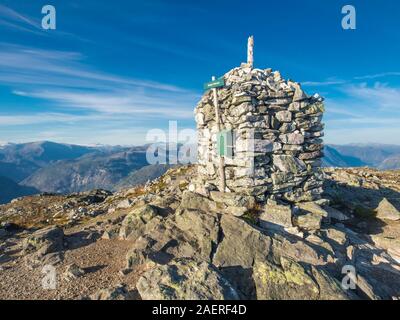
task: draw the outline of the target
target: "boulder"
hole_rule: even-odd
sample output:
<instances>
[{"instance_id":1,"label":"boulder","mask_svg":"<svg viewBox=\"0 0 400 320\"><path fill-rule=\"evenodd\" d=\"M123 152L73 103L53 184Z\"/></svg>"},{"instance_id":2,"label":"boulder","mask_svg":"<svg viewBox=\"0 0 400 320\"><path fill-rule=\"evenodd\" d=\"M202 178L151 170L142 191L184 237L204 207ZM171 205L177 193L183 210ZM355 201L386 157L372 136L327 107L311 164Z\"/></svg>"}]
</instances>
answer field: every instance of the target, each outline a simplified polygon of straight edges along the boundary
<instances>
[{"instance_id":1,"label":"boulder","mask_svg":"<svg viewBox=\"0 0 400 320\"><path fill-rule=\"evenodd\" d=\"M396 221L400 220L400 212L390 203L388 199L384 198L383 198L376 210L376 214L377 218L384 220L387 220Z\"/></svg>"},{"instance_id":2,"label":"boulder","mask_svg":"<svg viewBox=\"0 0 400 320\"><path fill-rule=\"evenodd\" d=\"M296 204L300 211L296 216L294 220L295 221L295 225L305 230L316 230L320 229L323 219L328 217L328 212L316 203L314 202L301 202Z\"/></svg>"},{"instance_id":3,"label":"boulder","mask_svg":"<svg viewBox=\"0 0 400 320\"><path fill-rule=\"evenodd\" d=\"M91 300L132 300L131 295L124 284L120 284L116 286L111 288L99 290L99 291L92 295L90 297Z\"/></svg>"},{"instance_id":4,"label":"boulder","mask_svg":"<svg viewBox=\"0 0 400 320\"><path fill-rule=\"evenodd\" d=\"M346 234L346 233L338 229L334 228L329 228L325 230L323 230L323 233L325 237L328 241L332 241L337 245L342 246L346 245L346 244L348 241Z\"/></svg>"},{"instance_id":5,"label":"boulder","mask_svg":"<svg viewBox=\"0 0 400 320\"><path fill-rule=\"evenodd\" d=\"M324 206L323 208L328 214L328 218L330 219L334 219L340 221L345 221L350 219L349 217L342 212L336 209L329 206Z\"/></svg>"},{"instance_id":6,"label":"boulder","mask_svg":"<svg viewBox=\"0 0 400 320\"><path fill-rule=\"evenodd\" d=\"M256 261L254 265L253 274L254 281L256 288L257 300L316 300L319 295L319 290L318 285L302 266L293 260L281 257L280 261L280 265L276 265L266 260L262 261Z\"/></svg>"},{"instance_id":7,"label":"boulder","mask_svg":"<svg viewBox=\"0 0 400 320\"><path fill-rule=\"evenodd\" d=\"M282 205L272 201L268 201L259 217L259 223L261 227L265 228L284 227L282 228L292 227L292 209L290 205Z\"/></svg>"},{"instance_id":8,"label":"boulder","mask_svg":"<svg viewBox=\"0 0 400 320\"><path fill-rule=\"evenodd\" d=\"M130 199L123 199L125 200L121 200L117 205L117 208L120 209L126 209L131 207L133 203L134 202Z\"/></svg>"},{"instance_id":9,"label":"boulder","mask_svg":"<svg viewBox=\"0 0 400 320\"><path fill-rule=\"evenodd\" d=\"M52 226L35 232L31 235L26 238L23 243L23 250L26 252L37 252L43 256L50 253L57 252L63 250L64 238L64 233L61 228L56 226Z\"/></svg>"},{"instance_id":10,"label":"boulder","mask_svg":"<svg viewBox=\"0 0 400 320\"><path fill-rule=\"evenodd\" d=\"M182 194L182 198L181 202L180 207L184 209L189 209L200 210L207 213L208 212L214 212L218 211L217 204L213 201L204 197L197 193L188 191L186 191Z\"/></svg>"},{"instance_id":11,"label":"boulder","mask_svg":"<svg viewBox=\"0 0 400 320\"><path fill-rule=\"evenodd\" d=\"M217 248L212 260L213 264L220 268L222 273L235 287L243 299L255 299L255 291L254 284L251 277L253 264L256 258L263 259L270 253L271 243L271 239L260 230L249 224L242 219L226 215L222 215L220 224L223 237Z\"/></svg>"},{"instance_id":12,"label":"boulder","mask_svg":"<svg viewBox=\"0 0 400 320\"><path fill-rule=\"evenodd\" d=\"M129 238L131 239L135 239L141 235L144 231L146 224L150 222L150 221L159 214L155 206L149 205L145 205L140 207L136 208L129 212L122 222L122 224L119 233L120 238L125 239Z\"/></svg>"},{"instance_id":13,"label":"boulder","mask_svg":"<svg viewBox=\"0 0 400 320\"><path fill-rule=\"evenodd\" d=\"M142 264L151 261L162 264L168 263L172 258L182 258L189 257L203 261L210 261L212 253L218 242L219 232L219 219L217 214L213 213L205 213L201 211L186 209L161 221L156 217L147 225L142 236L137 238L133 246L128 252L126 257L127 267L131 268L135 265Z\"/></svg>"},{"instance_id":14,"label":"boulder","mask_svg":"<svg viewBox=\"0 0 400 320\"><path fill-rule=\"evenodd\" d=\"M223 213L230 214L237 217L240 217L246 214L249 210L247 207L241 207L229 206L223 209Z\"/></svg>"},{"instance_id":15,"label":"boulder","mask_svg":"<svg viewBox=\"0 0 400 320\"><path fill-rule=\"evenodd\" d=\"M139 279L137 283L137 289L140 295L143 300L238 300L239 296L235 289L231 285L214 266L206 262L199 262L189 259L179 259L171 261L168 265L158 265L144 273Z\"/></svg>"},{"instance_id":16,"label":"boulder","mask_svg":"<svg viewBox=\"0 0 400 320\"><path fill-rule=\"evenodd\" d=\"M304 211L316 214L326 218L328 217L328 212L316 203L314 202L301 202L296 204L298 208Z\"/></svg>"},{"instance_id":17,"label":"boulder","mask_svg":"<svg viewBox=\"0 0 400 320\"><path fill-rule=\"evenodd\" d=\"M213 201L223 203L228 206L239 207L245 207L250 208L254 207L255 203L255 198L251 196L243 194L238 193L234 193L214 191L210 191L210 197Z\"/></svg>"},{"instance_id":18,"label":"boulder","mask_svg":"<svg viewBox=\"0 0 400 320\"><path fill-rule=\"evenodd\" d=\"M347 299L347 296L340 287L336 280L323 271L320 271L313 266L305 267L294 260L282 257L281 256L279 264L272 263L267 260L263 261L256 261L254 267L253 276L256 288L257 295L257 299L262 300L326 300L330 299L337 300Z\"/></svg>"},{"instance_id":19,"label":"boulder","mask_svg":"<svg viewBox=\"0 0 400 320\"><path fill-rule=\"evenodd\" d=\"M218 246L212 261L217 267L225 267L240 266L244 268L250 268L252 265L256 257L266 257L270 251L271 239L256 228L250 225L242 219L230 216L224 215L221 218L220 225L222 229L223 237L222 241Z\"/></svg>"},{"instance_id":20,"label":"boulder","mask_svg":"<svg viewBox=\"0 0 400 320\"><path fill-rule=\"evenodd\" d=\"M311 212L307 212L302 214L294 216L294 224L300 228L309 231L313 230L317 230L321 228L321 225L323 217L319 214Z\"/></svg>"}]
</instances>

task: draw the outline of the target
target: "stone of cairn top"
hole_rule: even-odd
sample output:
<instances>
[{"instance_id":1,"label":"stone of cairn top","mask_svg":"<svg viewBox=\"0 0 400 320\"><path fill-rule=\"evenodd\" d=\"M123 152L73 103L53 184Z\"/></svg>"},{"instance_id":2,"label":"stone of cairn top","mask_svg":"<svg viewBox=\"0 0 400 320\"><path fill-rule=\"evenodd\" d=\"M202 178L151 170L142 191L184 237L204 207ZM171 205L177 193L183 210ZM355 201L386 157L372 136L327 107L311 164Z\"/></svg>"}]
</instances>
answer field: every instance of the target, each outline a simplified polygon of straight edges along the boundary
<instances>
[{"instance_id":1,"label":"stone of cairn top","mask_svg":"<svg viewBox=\"0 0 400 320\"><path fill-rule=\"evenodd\" d=\"M206 91L195 109L195 116L198 133L198 174L193 185L197 192L208 196L212 190L255 196L256 201L263 203L269 199L292 203L321 199L322 188L321 159L323 155L323 125L322 120L324 109L323 98L318 95L308 96L301 88L299 83L281 78L280 72L268 69L253 68L253 51L254 39L250 37L248 43L248 62L227 72L220 80L224 79L224 85L219 88ZM215 102L215 91L218 109ZM225 175L221 176L221 169ZM221 185L221 178L225 181ZM221 190L222 185L226 190Z\"/></svg>"}]
</instances>

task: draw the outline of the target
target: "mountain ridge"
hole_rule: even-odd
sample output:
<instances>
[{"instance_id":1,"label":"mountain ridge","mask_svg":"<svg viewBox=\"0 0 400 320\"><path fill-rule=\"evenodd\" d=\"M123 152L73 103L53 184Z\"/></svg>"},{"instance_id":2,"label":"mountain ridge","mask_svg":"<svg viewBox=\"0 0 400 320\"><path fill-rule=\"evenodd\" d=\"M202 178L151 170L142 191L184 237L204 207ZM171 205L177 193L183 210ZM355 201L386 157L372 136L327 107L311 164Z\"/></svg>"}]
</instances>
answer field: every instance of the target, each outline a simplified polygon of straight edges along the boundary
<instances>
[{"instance_id":1,"label":"mountain ridge","mask_svg":"<svg viewBox=\"0 0 400 320\"><path fill-rule=\"evenodd\" d=\"M148 165L145 155L147 145L141 146L84 146L68 144L61 144L49 141L41 141L21 144L7 144L0 148L0 175L12 180L19 185L34 188L39 192L51 192L66 193L86 191L93 189L100 188L111 190L116 190L122 187L134 186L156 178L165 172L167 165ZM376 144L364 144L354 143L343 145L329 144L325 145L323 163L323 167L370 167L385 170L400 169L400 146L396 145Z\"/></svg>"}]
</instances>

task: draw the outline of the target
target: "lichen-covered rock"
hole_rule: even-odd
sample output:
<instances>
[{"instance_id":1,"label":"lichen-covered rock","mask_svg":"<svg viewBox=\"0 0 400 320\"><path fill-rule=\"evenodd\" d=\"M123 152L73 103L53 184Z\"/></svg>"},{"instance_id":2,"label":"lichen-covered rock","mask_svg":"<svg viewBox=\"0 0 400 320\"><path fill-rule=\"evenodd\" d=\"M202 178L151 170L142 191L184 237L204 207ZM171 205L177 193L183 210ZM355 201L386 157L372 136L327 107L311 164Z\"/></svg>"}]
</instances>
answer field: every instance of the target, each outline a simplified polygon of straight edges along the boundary
<instances>
[{"instance_id":1,"label":"lichen-covered rock","mask_svg":"<svg viewBox=\"0 0 400 320\"><path fill-rule=\"evenodd\" d=\"M56 226L45 228L35 232L24 240L23 247L24 252L37 252L44 256L44 255L62 250L64 241L64 233L62 229Z\"/></svg>"},{"instance_id":2,"label":"lichen-covered rock","mask_svg":"<svg viewBox=\"0 0 400 320\"><path fill-rule=\"evenodd\" d=\"M321 228L321 225L323 217L320 214L312 212L307 212L302 214L294 216L294 224L300 228L306 230L310 231L311 230L317 230Z\"/></svg>"},{"instance_id":3,"label":"lichen-covered rock","mask_svg":"<svg viewBox=\"0 0 400 320\"><path fill-rule=\"evenodd\" d=\"M127 216L123 219L122 225L119 232L119 236L123 239L129 238L134 239L140 236L144 231L146 224L150 222L150 221L159 214L155 206L149 205L145 205L140 207L136 208L129 212Z\"/></svg>"},{"instance_id":4,"label":"lichen-covered rock","mask_svg":"<svg viewBox=\"0 0 400 320\"><path fill-rule=\"evenodd\" d=\"M224 276L233 284L240 294L242 298L254 298L255 292L253 281L251 277L253 264L256 259L265 259L271 251L271 246L272 242L271 238L258 229L239 218L223 215L220 224L223 237L217 248L212 260L213 264L219 267Z\"/></svg>"},{"instance_id":5,"label":"lichen-covered rock","mask_svg":"<svg viewBox=\"0 0 400 320\"><path fill-rule=\"evenodd\" d=\"M278 265L268 261L256 261L253 270L253 276L256 288L257 295L257 299L262 300L311 300L340 299L347 299L347 297L335 280L323 272L314 267L307 269L300 264L293 260L281 257Z\"/></svg>"},{"instance_id":6,"label":"lichen-covered rock","mask_svg":"<svg viewBox=\"0 0 400 320\"><path fill-rule=\"evenodd\" d=\"M207 199L209 198L204 197L197 193L188 191L185 191L182 196L182 198L180 206L182 209L189 209L200 210L204 212L214 212L218 211L216 203L214 201Z\"/></svg>"},{"instance_id":7,"label":"lichen-covered rock","mask_svg":"<svg viewBox=\"0 0 400 320\"><path fill-rule=\"evenodd\" d=\"M139 279L137 283L137 288L140 295L143 300L235 300L239 299L238 293L232 286L220 273L215 267L205 262L199 262L189 259L179 259L170 262L168 265L158 265L143 274Z\"/></svg>"},{"instance_id":8,"label":"lichen-covered rock","mask_svg":"<svg viewBox=\"0 0 400 320\"><path fill-rule=\"evenodd\" d=\"M309 212L319 215L325 218L327 218L329 213L316 203L314 202L302 202L296 204L298 208L302 210L302 211Z\"/></svg>"},{"instance_id":9,"label":"lichen-covered rock","mask_svg":"<svg viewBox=\"0 0 400 320\"><path fill-rule=\"evenodd\" d=\"M111 288L99 290L99 291L92 295L90 297L91 300L132 300L131 294L130 294L125 285L121 284L119 284L116 286Z\"/></svg>"},{"instance_id":10,"label":"lichen-covered rock","mask_svg":"<svg viewBox=\"0 0 400 320\"><path fill-rule=\"evenodd\" d=\"M137 238L133 246L128 252L126 256L126 265L128 268L151 261L158 263L166 263L174 258L187 258L189 257L203 261L210 261L212 253L218 243L219 231L219 219L217 213L206 213L198 210L184 209L184 210L161 221L154 218L147 226L142 236Z\"/></svg>"},{"instance_id":11,"label":"lichen-covered rock","mask_svg":"<svg viewBox=\"0 0 400 320\"><path fill-rule=\"evenodd\" d=\"M211 191L210 194L210 198L216 202L224 203L228 206L239 207L245 207L250 208L254 207L255 203L255 198L251 196L243 194L233 193L224 193L217 191Z\"/></svg>"},{"instance_id":12,"label":"lichen-covered rock","mask_svg":"<svg viewBox=\"0 0 400 320\"><path fill-rule=\"evenodd\" d=\"M244 268L248 268L251 267L256 257L266 257L270 251L271 239L253 226L239 218L223 215L220 224L222 230L223 236L222 242L218 246L212 262L219 267L227 267L240 266Z\"/></svg>"},{"instance_id":13,"label":"lichen-covered rock","mask_svg":"<svg viewBox=\"0 0 400 320\"><path fill-rule=\"evenodd\" d=\"M318 298L319 294L319 289L317 284L309 274L304 269L301 265L292 260L281 258L281 265L279 266L269 262L270 261L256 261L253 270L253 276L256 288L257 295L257 299L262 300L314 300Z\"/></svg>"},{"instance_id":14,"label":"lichen-covered rock","mask_svg":"<svg viewBox=\"0 0 400 320\"><path fill-rule=\"evenodd\" d=\"M268 201L259 217L259 223L261 227L265 228L284 227L282 228L292 227L292 213L293 215L292 209L290 205L284 205L276 203L272 201Z\"/></svg>"}]
</instances>

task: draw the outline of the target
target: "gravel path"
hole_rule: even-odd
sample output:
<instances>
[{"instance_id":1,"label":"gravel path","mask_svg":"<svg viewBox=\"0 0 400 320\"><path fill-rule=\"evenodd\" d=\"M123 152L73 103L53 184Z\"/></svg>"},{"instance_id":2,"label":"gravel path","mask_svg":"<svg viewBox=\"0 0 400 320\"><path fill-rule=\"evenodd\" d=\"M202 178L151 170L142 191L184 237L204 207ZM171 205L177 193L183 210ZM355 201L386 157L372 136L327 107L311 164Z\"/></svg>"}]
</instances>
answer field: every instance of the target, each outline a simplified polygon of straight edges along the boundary
<instances>
[{"instance_id":1,"label":"gravel path","mask_svg":"<svg viewBox=\"0 0 400 320\"><path fill-rule=\"evenodd\" d=\"M128 286L129 290L133 290L138 277L139 273L134 271L124 276L119 271L124 268L125 264L124 258L132 243L129 241L115 240L117 239L107 240L101 239L93 243L76 249L65 251L63 262L56 266L57 278L57 285L55 290L42 289L42 280L44 276L41 272L41 268L30 270L27 267L22 257L17 257L13 260L3 264L0 273L0 299L80 299L93 294L100 289L107 289L122 282ZM74 263L85 270L85 274L79 278L68 281L62 278L67 265Z\"/></svg>"}]
</instances>

